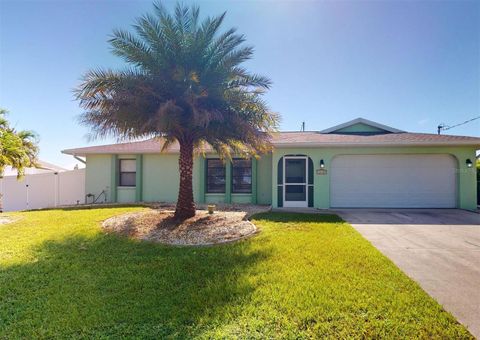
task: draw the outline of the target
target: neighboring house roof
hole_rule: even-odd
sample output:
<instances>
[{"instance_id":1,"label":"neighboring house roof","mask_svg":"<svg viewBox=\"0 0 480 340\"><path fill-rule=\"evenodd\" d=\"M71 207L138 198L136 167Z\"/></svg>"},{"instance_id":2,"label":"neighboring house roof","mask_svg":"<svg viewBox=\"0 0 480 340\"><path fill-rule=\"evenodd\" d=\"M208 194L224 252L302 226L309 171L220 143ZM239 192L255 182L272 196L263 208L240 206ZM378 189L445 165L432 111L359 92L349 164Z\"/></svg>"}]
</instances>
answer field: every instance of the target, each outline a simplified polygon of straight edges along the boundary
<instances>
[{"instance_id":1,"label":"neighboring house roof","mask_svg":"<svg viewBox=\"0 0 480 340\"><path fill-rule=\"evenodd\" d=\"M356 147L367 146L371 147L396 146L472 146L480 148L480 138L474 137L405 132L391 127L361 118L353 120L322 131L298 132L282 132L274 133L272 137L272 143L276 148L313 147ZM63 150L63 153L79 156L85 156L89 154L138 154L159 153L163 145L163 138L153 138L148 140L80 148ZM165 152L170 153L179 153L179 143L174 143ZM213 151L209 146L203 150L207 152Z\"/></svg>"},{"instance_id":2,"label":"neighboring house roof","mask_svg":"<svg viewBox=\"0 0 480 340\"><path fill-rule=\"evenodd\" d=\"M60 172L67 171L67 169L61 167L41 160L37 162L39 166L38 168L26 168L25 170L25 175L34 174L48 173L55 172ZM4 171L3 176L3 177L12 176L17 176L17 170L9 166L7 166Z\"/></svg>"}]
</instances>

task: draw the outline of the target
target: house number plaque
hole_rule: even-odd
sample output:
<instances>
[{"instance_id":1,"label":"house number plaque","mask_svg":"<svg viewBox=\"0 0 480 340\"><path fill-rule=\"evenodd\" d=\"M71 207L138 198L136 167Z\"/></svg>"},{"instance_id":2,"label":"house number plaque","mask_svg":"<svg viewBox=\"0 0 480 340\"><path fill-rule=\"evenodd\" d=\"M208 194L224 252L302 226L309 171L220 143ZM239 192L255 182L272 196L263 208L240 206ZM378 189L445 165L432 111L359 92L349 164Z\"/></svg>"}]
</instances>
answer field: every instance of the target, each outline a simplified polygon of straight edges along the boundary
<instances>
[{"instance_id":1,"label":"house number plaque","mask_svg":"<svg viewBox=\"0 0 480 340\"><path fill-rule=\"evenodd\" d=\"M327 170L325 169L316 169L316 174L319 175L325 175L327 174Z\"/></svg>"}]
</instances>

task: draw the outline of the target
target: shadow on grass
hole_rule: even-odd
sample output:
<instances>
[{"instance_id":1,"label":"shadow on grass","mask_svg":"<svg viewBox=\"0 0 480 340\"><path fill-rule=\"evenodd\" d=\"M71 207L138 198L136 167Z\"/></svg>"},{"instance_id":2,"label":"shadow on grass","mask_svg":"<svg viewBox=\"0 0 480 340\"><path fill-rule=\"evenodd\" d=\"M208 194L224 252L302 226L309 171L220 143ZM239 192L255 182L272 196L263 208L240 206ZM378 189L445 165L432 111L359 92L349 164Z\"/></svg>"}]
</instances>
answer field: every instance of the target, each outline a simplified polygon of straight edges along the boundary
<instances>
[{"instance_id":1,"label":"shadow on grass","mask_svg":"<svg viewBox=\"0 0 480 340\"><path fill-rule=\"evenodd\" d=\"M339 216L332 214L327 214L297 213L272 212L265 213L256 214L250 217L251 220L266 220L270 222L286 222L284 223L293 222L321 223L333 223L344 222Z\"/></svg>"},{"instance_id":2,"label":"shadow on grass","mask_svg":"<svg viewBox=\"0 0 480 340\"><path fill-rule=\"evenodd\" d=\"M31 337L110 337L134 336L139 337L174 337L187 338L201 334L204 329L222 321L224 313L228 313L228 308L246 301L255 288L245 277L251 268L269 256L268 251L253 250L249 242L204 248L178 248L138 242L112 235L99 235L92 238L72 237L59 242L48 241L33 249L33 258L29 263L0 268L0 338Z\"/></svg>"}]
</instances>

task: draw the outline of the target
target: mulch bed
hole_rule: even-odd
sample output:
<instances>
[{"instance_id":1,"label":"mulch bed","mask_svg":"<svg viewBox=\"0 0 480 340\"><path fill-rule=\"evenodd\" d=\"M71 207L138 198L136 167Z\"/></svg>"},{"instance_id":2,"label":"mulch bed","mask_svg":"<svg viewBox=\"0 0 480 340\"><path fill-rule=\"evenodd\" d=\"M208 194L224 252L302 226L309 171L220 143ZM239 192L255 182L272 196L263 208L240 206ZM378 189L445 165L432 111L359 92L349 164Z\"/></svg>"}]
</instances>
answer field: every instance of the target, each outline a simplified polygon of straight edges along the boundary
<instances>
[{"instance_id":1,"label":"mulch bed","mask_svg":"<svg viewBox=\"0 0 480 340\"><path fill-rule=\"evenodd\" d=\"M257 232L256 226L248 220L248 217L255 213L269 210L269 207L247 205L221 206L217 208L214 214L210 214L205 210L197 210L197 215L180 223L173 218L174 212L171 206L164 206L140 212L130 213L112 217L103 222L103 229L108 233L115 233L137 239L151 241L173 245L211 245L239 240L252 235Z\"/></svg>"}]
</instances>

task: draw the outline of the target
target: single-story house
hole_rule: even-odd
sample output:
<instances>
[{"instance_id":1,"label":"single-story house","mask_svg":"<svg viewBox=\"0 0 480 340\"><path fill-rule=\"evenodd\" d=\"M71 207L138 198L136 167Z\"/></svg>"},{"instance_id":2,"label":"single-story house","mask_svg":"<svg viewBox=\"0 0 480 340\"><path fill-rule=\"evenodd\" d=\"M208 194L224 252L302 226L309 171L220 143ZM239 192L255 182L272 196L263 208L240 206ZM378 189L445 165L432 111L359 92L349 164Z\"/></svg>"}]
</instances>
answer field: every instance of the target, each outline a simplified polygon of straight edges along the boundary
<instances>
[{"instance_id":1,"label":"single-story house","mask_svg":"<svg viewBox=\"0 0 480 340\"><path fill-rule=\"evenodd\" d=\"M475 161L476 150L480 149L480 138L407 132L361 118L322 131L278 132L273 135L273 151L256 159L245 159L235 158L230 162L223 163L213 151L195 156L193 173L194 199L200 203L239 203L270 204L274 207L359 208L457 208L472 210L477 209ZM86 193L97 196L103 193L106 202L136 202L145 201L176 202L179 183L178 159L179 145L173 145L161 154L162 138L153 138L148 140L64 150L63 153L86 158Z\"/></svg>"}]
</instances>

